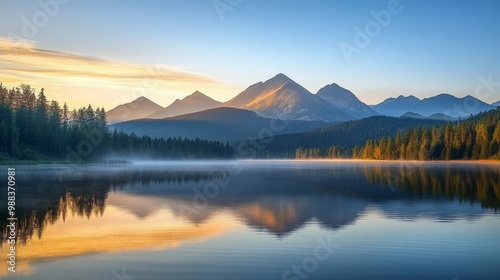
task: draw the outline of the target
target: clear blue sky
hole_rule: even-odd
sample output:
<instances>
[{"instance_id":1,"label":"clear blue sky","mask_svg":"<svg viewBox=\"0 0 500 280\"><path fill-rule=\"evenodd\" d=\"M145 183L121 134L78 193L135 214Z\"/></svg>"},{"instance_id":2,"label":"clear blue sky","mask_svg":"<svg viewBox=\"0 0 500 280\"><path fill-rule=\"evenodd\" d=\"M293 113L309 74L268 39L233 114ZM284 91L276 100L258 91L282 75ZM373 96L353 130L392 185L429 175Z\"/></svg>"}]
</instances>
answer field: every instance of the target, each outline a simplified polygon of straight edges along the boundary
<instances>
[{"instance_id":1,"label":"clear blue sky","mask_svg":"<svg viewBox=\"0 0 500 280\"><path fill-rule=\"evenodd\" d=\"M32 39L37 49L48 50L140 64L163 64L206 75L230 85L235 92L207 92L217 99L225 101L252 83L268 79L281 71L314 93L323 86L334 82L351 90L362 100L369 104L377 103L390 96L413 94L421 98L445 92L459 96L472 95L479 82L478 77L491 75L500 82L500 1L464 1L400 0L402 12L392 15L391 21L357 54L352 55L349 63L339 45L344 42L353 45L357 27L363 29L374 19L371 12L387 9L389 0L344 1L284 0L242 0L221 18L215 9L213 0L140 1L122 0L73 0L61 6L58 12ZM7 37L13 32L22 38L23 16L28 18L41 9L37 1L19 0L0 1L0 36ZM485 101L492 102L500 99L500 88L496 89ZM219 0L223 3L239 2L234 0Z\"/></svg>"}]
</instances>

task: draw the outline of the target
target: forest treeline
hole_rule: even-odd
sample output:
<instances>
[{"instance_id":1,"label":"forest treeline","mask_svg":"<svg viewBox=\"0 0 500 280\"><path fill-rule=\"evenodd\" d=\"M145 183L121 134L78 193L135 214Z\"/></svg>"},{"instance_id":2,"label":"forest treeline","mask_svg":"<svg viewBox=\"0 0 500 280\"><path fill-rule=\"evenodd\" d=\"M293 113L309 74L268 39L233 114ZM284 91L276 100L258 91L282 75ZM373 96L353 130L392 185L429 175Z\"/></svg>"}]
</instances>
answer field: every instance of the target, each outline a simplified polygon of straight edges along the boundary
<instances>
[{"instance_id":1,"label":"forest treeline","mask_svg":"<svg viewBox=\"0 0 500 280\"><path fill-rule=\"evenodd\" d=\"M427 127L420 126L399 132L394 136L367 140L365 144L353 147L333 146L326 148L296 148L294 157L298 159L319 158L345 158L387 160L469 160L500 159L500 108L482 113L465 120Z\"/></svg>"},{"instance_id":2,"label":"forest treeline","mask_svg":"<svg viewBox=\"0 0 500 280\"><path fill-rule=\"evenodd\" d=\"M379 139L386 137L396 136L398 132L419 126L431 128L436 125L445 125L445 121L425 119L401 118L382 116L376 116L363 119L350 121L311 131L302 133L283 135L278 135L266 142L266 148L261 151L258 156L265 158L290 158L325 157L332 158L351 150L354 146L363 146L369 139Z\"/></svg>"},{"instance_id":3,"label":"forest treeline","mask_svg":"<svg viewBox=\"0 0 500 280\"><path fill-rule=\"evenodd\" d=\"M43 87L38 93L29 85L23 84L16 88L8 89L0 83L0 159L17 159L26 160L49 159L63 159L73 162L93 161L110 156L164 159L175 158L230 158L234 156L234 149L227 143L197 139L192 140L176 138L163 139L146 136L139 136L133 133L129 134L119 131L110 131L106 119L106 114L104 108L93 109L91 105L70 112L66 103L62 106L56 101L47 101Z\"/></svg>"}]
</instances>

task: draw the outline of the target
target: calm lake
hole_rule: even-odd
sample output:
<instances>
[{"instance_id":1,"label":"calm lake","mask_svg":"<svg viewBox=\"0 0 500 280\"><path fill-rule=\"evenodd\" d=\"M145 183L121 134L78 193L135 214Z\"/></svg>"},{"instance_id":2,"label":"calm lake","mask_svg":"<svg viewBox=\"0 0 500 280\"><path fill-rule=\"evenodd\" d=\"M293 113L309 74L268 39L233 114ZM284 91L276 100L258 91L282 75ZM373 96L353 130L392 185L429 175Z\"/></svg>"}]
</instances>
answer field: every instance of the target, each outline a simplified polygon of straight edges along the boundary
<instances>
[{"instance_id":1,"label":"calm lake","mask_svg":"<svg viewBox=\"0 0 500 280\"><path fill-rule=\"evenodd\" d=\"M0 278L15 279L104 279L109 280L180 279L277 279L500 279L500 164L326 161L196 161L192 162L139 162L123 165L54 166L17 166L16 216L17 220L16 274L8 271L7 184L6 167L1 167L4 190L0 194L5 209L1 210L0 225L3 233L1 243L2 268Z\"/></svg>"}]
</instances>

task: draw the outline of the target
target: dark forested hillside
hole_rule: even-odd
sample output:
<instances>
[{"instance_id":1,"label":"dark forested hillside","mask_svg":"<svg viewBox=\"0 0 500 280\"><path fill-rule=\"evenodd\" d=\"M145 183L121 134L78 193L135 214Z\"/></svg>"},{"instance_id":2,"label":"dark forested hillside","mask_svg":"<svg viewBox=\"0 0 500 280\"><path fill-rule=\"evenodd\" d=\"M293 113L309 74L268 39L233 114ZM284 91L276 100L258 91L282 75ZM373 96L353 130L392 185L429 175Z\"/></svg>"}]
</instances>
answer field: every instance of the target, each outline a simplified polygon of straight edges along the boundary
<instances>
[{"instance_id":1,"label":"dark forested hillside","mask_svg":"<svg viewBox=\"0 0 500 280\"><path fill-rule=\"evenodd\" d=\"M192 140L172 138L167 139L144 136L140 137L134 134L128 134L116 131L112 133L108 129L105 110L101 108L94 109L90 106L69 112L66 103L61 107L57 101L47 101L43 87L37 95L33 88L24 84L17 88L7 89L0 82L0 159L19 159L23 160L46 159L62 159L68 162L75 163L99 159L110 155L115 156L127 156L157 158L225 158L232 157L234 153L230 146L219 142L196 139Z\"/></svg>"},{"instance_id":2,"label":"dark forested hillside","mask_svg":"<svg viewBox=\"0 0 500 280\"><path fill-rule=\"evenodd\" d=\"M385 137L395 136L400 131L419 126L430 127L437 125L445 124L445 122L436 120L423 120L407 118L399 118L380 116L375 116L366 119L351 121L324 128L317 129L310 132L276 136L276 137L266 145L266 149L259 153L261 157L268 157L291 158L295 157L296 150L300 148L305 149L310 149L312 148L324 151L333 146L348 148L363 145L368 139L379 139Z\"/></svg>"},{"instance_id":3,"label":"dark forested hillside","mask_svg":"<svg viewBox=\"0 0 500 280\"><path fill-rule=\"evenodd\" d=\"M472 118L454 123L447 123L446 125L432 128L424 127L420 127L399 133L394 137L384 138L380 140L370 140L366 142L364 146L354 148L352 153L354 158L373 159L385 159L389 160L393 159L416 160L459 160L500 159L500 108L488 112L479 114Z\"/></svg>"},{"instance_id":4,"label":"dark forested hillside","mask_svg":"<svg viewBox=\"0 0 500 280\"><path fill-rule=\"evenodd\" d=\"M278 127L277 129L273 129L273 133L280 134L285 134L308 131L314 129L331 125L331 123L319 121L283 120L264 118L251 111L233 108L223 107L159 120L153 119L145 119L129 121L113 125L112 127L130 133L134 132L138 135L148 135L152 137L179 137L193 139L198 137L209 140L228 142L248 139L250 137L260 137L261 131L266 128L271 128Z\"/></svg>"},{"instance_id":5,"label":"dark forested hillside","mask_svg":"<svg viewBox=\"0 0 500 280\"><path fill-rule=\"evenodd\" d=\"M345 158L387 160L494 160L500 159L500 108L479 114L466 120L431 126L419 125L409 129L399 131L393 136L369 139L363 144L355 147L334 143L330 146L320 145L314 146L310 145L296 146L294 157L299 159L320 158ZM366 134L370 135L370 129L366 128Z\"/></svg>"}]
</instances>

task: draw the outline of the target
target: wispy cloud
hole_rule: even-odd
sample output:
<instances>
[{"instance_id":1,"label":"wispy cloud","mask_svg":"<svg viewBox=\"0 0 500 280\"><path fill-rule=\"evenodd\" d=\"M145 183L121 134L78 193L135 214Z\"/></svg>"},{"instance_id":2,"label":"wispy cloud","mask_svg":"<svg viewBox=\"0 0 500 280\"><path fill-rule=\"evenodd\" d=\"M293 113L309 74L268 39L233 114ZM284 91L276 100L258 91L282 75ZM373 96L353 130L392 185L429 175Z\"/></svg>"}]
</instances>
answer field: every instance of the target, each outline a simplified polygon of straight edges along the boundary
<instances>
[{"instance_id":1,"label":"wispy cloud","mask_svg":"<svg viewBox=\"0 0 500 280\"><path fill-rule=\"evenodd\" d=\"M183 95L198 90L204 90L209 92L228 92L232 87L207 75L183 70L178 68L160 65L145 65L129 63L115 60L98 58L46 50L38 49L33 42L25 41L21 42L6 38L0 37L0 81L7 83L29 83L46 87L53 86L62 91L65 87L82 89L86 87L100 90L100 99L107 98L101 94L107 90L124 92L139 88L143 92L160 97L162 93L166 101L173 96ZM65 95L68 99L73 97Z\"/></svg>"}]
</instances>

